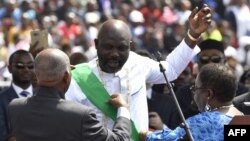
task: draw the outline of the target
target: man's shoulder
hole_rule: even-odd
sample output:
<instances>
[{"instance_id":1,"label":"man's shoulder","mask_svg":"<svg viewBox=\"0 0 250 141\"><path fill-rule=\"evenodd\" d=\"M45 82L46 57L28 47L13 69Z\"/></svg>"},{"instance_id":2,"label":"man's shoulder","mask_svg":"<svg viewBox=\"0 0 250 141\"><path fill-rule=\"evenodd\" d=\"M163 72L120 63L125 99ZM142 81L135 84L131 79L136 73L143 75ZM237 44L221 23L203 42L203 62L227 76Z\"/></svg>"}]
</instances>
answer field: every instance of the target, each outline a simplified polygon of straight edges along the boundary
<instances>
[{"instance_id":1,"label":"man's shoulder","mask_svg":"<svg viewBox=\"0 0 250 141\"><path fill-rule=\"evenodd\" d=\"M13 87L8 87L4 89L0 92L0 96L3 94L5 94L12 90L14 90Z\"/></svg>"},{"instance_id":2,"label":"man's shoulder","mask_svg":"<svg viewBox=\"0 0 250 141\"><path fill-rule=\"evenodd\" d=\"M6 98L14 96L12 95L17 93L15 91L13 88L14 87L9 87L0 92L0 101L5 100L6 100Z\"/></svg>"},{"instance_id":3,"label":"man's shoulder","mask_svg":"<svg viewBox=\"0 0 250 141\"><path fill-rule=\"evenodd\" d=\"M84 119L89 119L91 117L96 117L96 110L92 108L82 104L76 102L65 100L63 104L60 105L62 106L58 106L58 107L63 114L72 116L73 117L78 117Z\"/></svg>"},{"instance_id":4,"label":"man's shoulder","mask_svg":"<svg viewBox=\"0 0 250 141\"><path fill-rule=\"evenodd\" d=\"M73 113L86 114L86 113L91 111L94 110L89 107L79 103L72 101L68 100L64 100L61 105L61 108L66 111L69 112Z\"/></svg>"},{"instance_id":5,"label":"man's shoulder","mask_svg":"<svg viewBox=\"0 0 250 141\"><path fill-rule=\"evenodd\" d=\"M16 98L12 100L9 105L20 105L25 104L28 98Z\"/></svg>"},{"instance_id":6,"label":"man's shoulder","mask_svg":"<svg viewBox=\"0 0 250 141\"><path fill-rule=\"evenodd\" d=\"M27 103L27 98L16 98L12 100L11 100L7 107L12 111L12 110L16 111L18 109L26 109L24 108Z\"/></svg>"},{"instance_id":7,"label":"man's shoulder","mask_svg":"<svg viewBox=\"0 0 250 141\"><path fill-rule=\"evenodd\" d=\"M126 63L125 64L126 67L130 66L129 67L137 66L138 68L138 65L142 65L146 63L144 62L148 62L150 59L149 58L138 54L132 51L130 51L128 59Z\"/></svg>"}]
</instances>

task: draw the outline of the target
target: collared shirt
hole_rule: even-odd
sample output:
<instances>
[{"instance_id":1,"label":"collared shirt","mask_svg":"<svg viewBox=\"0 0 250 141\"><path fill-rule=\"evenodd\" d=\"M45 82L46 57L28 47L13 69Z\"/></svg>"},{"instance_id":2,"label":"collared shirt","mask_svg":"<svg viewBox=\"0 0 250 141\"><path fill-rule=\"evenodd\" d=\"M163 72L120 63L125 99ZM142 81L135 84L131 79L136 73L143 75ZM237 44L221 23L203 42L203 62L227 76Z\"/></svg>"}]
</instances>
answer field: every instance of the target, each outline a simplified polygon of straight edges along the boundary
<instances>
[{"instance_id":1,"label":"collared shirt","mask_svg":"<svg viewBox=\"0 0 250 141\"><path fill-rule=\"evenodd\" d=\"M149 58L138 55L134 52L130 52L129 57L127 61L124 65L121 70L115 73L111 74L105 73L100 70L97 63L98 62L97 58L96 58L88 63L89 66L97 77L104 85L111 96L114 93L118 93L122 95L124 99L128 102L129 106L129 110L132 121L133 120L138 131L144 131L148 130L148 111L147 104L146 87L146 83L153 84L160 84L166 82L164 78L162 73L159 68L159 63ZM168 81L171 81L177 78L180 74L186 67L192 58L200 51L197 46L192 50L183 40L178 47L168 55L165 61L162 61L162 65L166 68L165 72L168 78ZM66 94L65 98L69 100L75 101L94 108L96 109L97 117L100 121L106 122L108 128L112 129L113 125L113 121L108 119L103 118L101 111L96 108L86 97L81 90L77 83L72 79L70 86Z\"/></svg>"},{"instance_id":2,"label":"collared shirt","mask_svg":"<svg viewBox=\"0 0 250 141\"><path fill-rule=\"evenodd\" d=\"M27 97L31 97L33 94L33 89L31 84L27 89L22 89L22 88L18 86L13 83L12 84L12 85L17 94L19 98L23 97L25 97L20 95L20 94L22 91L26 91L30 93L27 95Z\"/></svg>"}]
</instances>

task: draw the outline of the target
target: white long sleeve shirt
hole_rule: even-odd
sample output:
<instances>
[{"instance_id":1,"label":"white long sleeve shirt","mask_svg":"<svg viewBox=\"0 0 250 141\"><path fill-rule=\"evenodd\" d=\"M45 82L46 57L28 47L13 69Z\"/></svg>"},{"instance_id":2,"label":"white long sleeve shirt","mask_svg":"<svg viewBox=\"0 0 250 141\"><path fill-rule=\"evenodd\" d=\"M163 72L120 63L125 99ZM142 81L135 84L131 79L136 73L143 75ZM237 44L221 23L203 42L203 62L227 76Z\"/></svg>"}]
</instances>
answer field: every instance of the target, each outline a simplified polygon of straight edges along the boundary
<instances>
[{"instance_id":1,"label":"white long sleeve shirt","mask_svg":"<svg viewBox=\"0 0 250 141\"><path fill-rule=\"evenodd\" d=\"M101 71L98 66L97 62L98 58L94 59L88 63L89 66L97 77L104 85L109 94L118 93L122 95L125 100L129 103L129 108L131 119L133 120L138 131L144 131L148 130L148 112L146 90L146 83L158 84L166 82L163 76L162 72L160 72L159 63L149 58L138 55L134 52L130 52L129 57L127 61L121 70L115 73L106 73ZM165 61L162 61L162 65L164 66L166 70L165 72L167 76L169 81L176 79L179 75L186 67L190 61L200 50L197 46L192 50L183 40L167 57ZM78 102L96 109L97 117L105 125L112 130L113 125L113 121L103 116L100 110L97 109L86 97L81 90L77 83L72 79L70 86L66 94L66 99Z\"/></svg>"}]
</instances>

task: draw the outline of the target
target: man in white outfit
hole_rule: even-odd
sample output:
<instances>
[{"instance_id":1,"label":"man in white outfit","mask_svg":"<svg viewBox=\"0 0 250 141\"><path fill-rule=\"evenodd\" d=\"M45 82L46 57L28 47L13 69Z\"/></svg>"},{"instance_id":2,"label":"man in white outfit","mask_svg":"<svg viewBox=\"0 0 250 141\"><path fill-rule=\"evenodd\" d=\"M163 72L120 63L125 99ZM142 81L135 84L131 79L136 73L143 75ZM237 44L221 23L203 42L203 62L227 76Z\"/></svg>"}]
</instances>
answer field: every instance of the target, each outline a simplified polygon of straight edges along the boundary
<instances>
[{"instance_id":1,"label":"man in white outfit","mask_svg":"<svg viewBox=\"0 0 250 141\"><path fill-rule=\"evenodd\" d=\"M134 121L137 131L144 131L148 130L148 113L146 91L146 83L157 84L166 82L159 68L159 63L146 57L143 57L130 51L130 47L132 42L131 35L129 28L124 22L112 19L104 22L100 29L98 36L95 42L98 57L86 64L96 76L110 95L117 93L121 94L128 102L132 120ZM177 78L180 73L184 70L192 58L200 51L198 47L195 47L200 36L208 27L211 21L211 15L210 8L205 5L199 10L197 8L193 10L189 18L189 29L186 36L183 40L162 63L166 69L165 72L170 82ZM113 121L102 113L83 93L77 82L73 79L69 88L66 94L66 99L72 100L89 106L95 108L97 113L97 118L110 128L112 127ZM98 94L102 96L102 93Z\"/></svg>"}]
</instances>

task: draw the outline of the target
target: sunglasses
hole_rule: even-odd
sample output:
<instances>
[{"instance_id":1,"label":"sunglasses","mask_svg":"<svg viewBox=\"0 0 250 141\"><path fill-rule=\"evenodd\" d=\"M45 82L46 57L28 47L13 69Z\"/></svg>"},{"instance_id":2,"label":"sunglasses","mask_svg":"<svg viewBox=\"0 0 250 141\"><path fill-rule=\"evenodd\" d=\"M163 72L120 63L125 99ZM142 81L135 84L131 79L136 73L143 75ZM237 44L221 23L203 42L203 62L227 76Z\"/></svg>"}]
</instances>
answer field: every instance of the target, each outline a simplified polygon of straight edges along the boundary
<instances>
[{"instance_id":1,"label":"sunglasses","mask_svg":"<svg viewBox=\"0 0 250 141\"><path fill-rule=\"evenodd\" d=\"M200 55L199 60L202 64L206 64L210 62L216 63L220 63L220 61L224 58L220 56L210 56L212 57L206 56L201 56Z\"/></svg>"},{"instance_id":2,"label":"sunglasses","mask_svg":"<svg viewBox=\"0 0 250 141\"><path fill-rule=\"evenodd\" d=\"M34 65L32 64L28 64L26 65L22 63L16 63L15 66L17 69L24 69L25 67L29 69L33 69L34 67Z\"/></svg>"}]
</instances>

